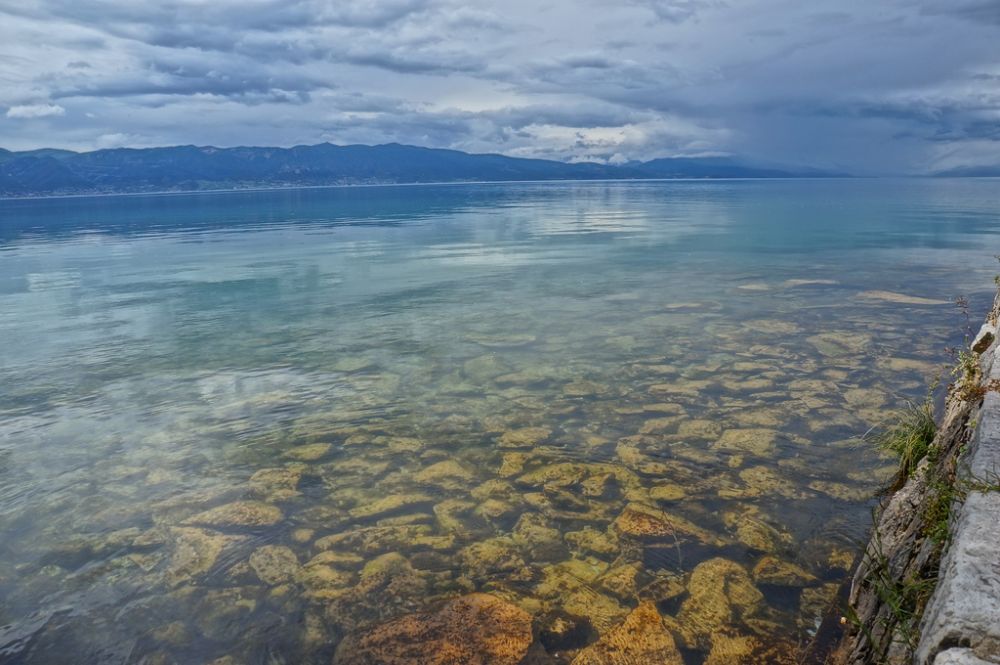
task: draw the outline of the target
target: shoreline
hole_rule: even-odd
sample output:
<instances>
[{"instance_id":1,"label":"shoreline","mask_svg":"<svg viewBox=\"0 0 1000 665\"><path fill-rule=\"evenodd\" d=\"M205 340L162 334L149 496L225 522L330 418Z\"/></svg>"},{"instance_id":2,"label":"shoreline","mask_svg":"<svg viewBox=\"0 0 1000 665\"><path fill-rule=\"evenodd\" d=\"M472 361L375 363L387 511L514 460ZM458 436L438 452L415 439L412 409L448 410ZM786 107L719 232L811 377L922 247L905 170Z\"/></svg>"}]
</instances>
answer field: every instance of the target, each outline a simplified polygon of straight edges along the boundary
<instances>
[{"instance_id":1,"label":"shoreline","mask_svg":"<svg viewBox=\"0 0 1000 665\"><path fill-rule=\"evenodd\" d=\"M1000 423L1000 343L996 342L1000 302L999 291L978 335L960 355L961 376L949 389L935 437L914 470L901 466L902 486L882 501L875 514L875 527L854 572L845 616L840 621L846 628L839 647L828 661L833 665L860 665L864 663L981 665L1000 661L1000 534Z\"/></svg>"}]
</instances>

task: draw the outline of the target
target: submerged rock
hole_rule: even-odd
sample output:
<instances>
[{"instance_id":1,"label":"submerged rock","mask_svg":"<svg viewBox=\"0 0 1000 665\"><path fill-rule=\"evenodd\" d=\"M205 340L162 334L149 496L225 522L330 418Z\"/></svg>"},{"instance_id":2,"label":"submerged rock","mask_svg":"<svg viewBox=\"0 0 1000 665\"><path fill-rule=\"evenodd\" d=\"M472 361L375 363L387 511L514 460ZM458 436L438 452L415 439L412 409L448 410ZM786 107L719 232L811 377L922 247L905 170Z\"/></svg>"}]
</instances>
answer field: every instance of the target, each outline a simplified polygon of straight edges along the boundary
<instances>
[{"instance_id":1,"label":"submerged rock","mask_svg":"<svg viewBox=\"0 0 1000 665\"><path fill-rule=\"evenodd\" d=\"M684 602L677 617L678 629L689 648L710 649L712 636L732 627L736 621L743 620L756 614L763 605L763 595L753 584L747 571L737 563L723 558L714 558L699 564L692 573L688 586L688 597Z\"/></svg>"},{"instance_id":2,"label":"submerged rock","mask_svg":"<svg viewBox=\"0 0 1000 665\"><path fill-rule=\"evenodd\" d=\"M515 541L508 537L496 537L471 544L457 552L465 570L475 579L487 579L500 575L507 579L530 579L531 573L522 557Z\"/></svg>"},{"instance_id":3,"label":"submerged rock","mask_svg":"<svg viewBox=\"0 0 1000 665\"><path fill-rule=\"evenodd\" d=\"M299 562L294 552L286 546L268 545L257 549L250 555L249 564L261 581L270 586L289 582L296 578L299 571Z\"/></svg>"},{"instance_id":4,"label":"submerged rock","mask_svg":"<svg viewBox=\"0 0 1000 665\"><path fill-rule=\"evenodd\" d=\"M452 460L446 460L431 465L417 472L413 477L416 482L451 490L465 487L475 480L474 474L456 461Z\"/></svg>"},{"instance_id":5,"label":"submerged rock","mask_svg":"<svg viewBox=\"0 0 1000 665\"><path fill-rule=\"evenodd\" d=\"M629 614L623 623L613 628L594 644L581 651L572 662L572 665L637 665L647 663L661 665L682 665L683 661L672 636L668 630L654 604L650 602L643 602Z\"/></svg>"},{"instance_id":6,"label":"submerged rock","mask_svg":"<svg viewBox=\"0 0 1000 665\"><path fill-rule=\"evenodd\" d=\"M779 559L773 556L766 556L753 568L753 578L757 583L784 586L805 586L816 581L816 577L796 564Z\"/></svg>"},{"instance_id":7,"label":"submerged rock","mask_svg":"<svg viewBox=\"0 0 1000 665\"><path fill-rule=\"evenodd\" d=\"M173 527L168 530L173 542L173 550L168 561L165 574L169 583L178 584L188 581L192 578L207 573L215 564L223 550L229 546L245 540L243 537L226 535L211 531L192 527Z\"/></svg>"},{"instance_id":8,"label":"submerged rock","mask_svg":"<svg viewBox=\"0 0 1000 665\"><path fill-rule=\"evenodd\" d=\"M499 438L498 443L501 448L531 448L549 438L553 432L550 429L541 427L528 427L524 428L508 430Z\"/></svg>"},{"instance_id":9,"label":"submerged rock","mask_svg":"<svg viewBox=\"0 0 1000 665\"><path fill-rule=\"evenodd\" d=\"M304 466L288 466L290 467L267 468L258 470L249 478L249 484L252 491L259 496L272 500L285 500L298 495L297 487L302 477Z\"/></svg>"},{"instance_id":10,"label":"submerged rock","mask_svg":"<svg viewBox=\"0 0 1000 665\"><path fill-rule=\"evenodd\" d=\"M492 595L475 593L448 602L438 611L406 615L347 637L340 644L333 659L334 665L379 665L411 663L425 665L453 665L457 663L472 665L518 665L527 654L532 642L532 618L527 612Z\"/></svg>"},{"instance_id":11,"label":"submerged rock","mask_svg":"<svg viewBox=\"0 0 1000 665\"><path fill-rule=\"evenodd\" d=\"M258 501L237 501L204 511L184 521L183 524L215 526L216 527L252 527L269 526L279 523L283 518L283 514L280 508L273 505Z\"/></svg>"},{"instance_id":12,"label":"submerged rock","mask_svg":"<svg viewBox=\"0 0 1000 665\"><path fill-rule=\"evenodd\" d=\"M332 444L328 443L312 443L294 447L284 452L284 456L291 459L303 462L310 462L319 460L323 457L330 451Z\"/></svg>"},{"instance_id":13,"label":"submerged rock","mask_svg":"<svg viewBox=\"0 0 1000 665\"><path fill-rule=\"evenodd\" d=\"M642 541L685 540L695 540L704 544L719 544L719 539L708 531L681 517L669 514L656 508L637 503L630 503L614 521L614 527L620 536L631 538Z\"/></svg>"},{"instance_id":14,"label":"submerged rock","mask_svg":"<svg viewBox=\"0 0 1000 665\"><path fill-rule=\"evenodd\" d=\"M433 502L432 497L424 494L416 493L412 494L395 494L384 497L371 503L360 505L349 511L350 516L356 519L375 518L384 517L401 512L419 505L426 505Z\"/></svg>"},{"instance_id":15,"label":"submerged rock","mask_svg":"<svg viewBox=\"0 0 1000 665\"><path fill-rule=\"evenodd\" d=\"M748 453L761 457L768 457L773 454L778 438L778 432L772 429L762 428L747 428L743 429L726 429L715 444L717 449Z\"/></svg>"}]
</instances>

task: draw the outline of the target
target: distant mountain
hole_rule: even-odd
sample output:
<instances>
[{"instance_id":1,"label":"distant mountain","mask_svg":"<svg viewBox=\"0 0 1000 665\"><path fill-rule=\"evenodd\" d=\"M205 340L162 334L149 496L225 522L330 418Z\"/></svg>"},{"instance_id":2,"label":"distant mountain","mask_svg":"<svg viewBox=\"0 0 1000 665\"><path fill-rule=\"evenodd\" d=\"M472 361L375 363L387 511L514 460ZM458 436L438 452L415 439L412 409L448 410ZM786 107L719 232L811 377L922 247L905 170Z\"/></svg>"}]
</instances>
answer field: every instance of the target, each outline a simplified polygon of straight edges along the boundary
<instances>
[{"instance_id":1,"label":"distant mountain","mask_svg":"<svg viewBox=\"0 0 1000 665\"><path fill-rule=\"evenodd\" d=\"M112 149L81 153L54 149L14 152L0 149L0 196L36 196L62 194L161 191L352 184L488 181L597 179L806 177L831 174L814 171L779 170L745 165L727 158L669 158L614 166L594 163L569 163L547 160L514 158L496 154L471 154L453 150L434 149L396 144L339 146L328 144L282 148L243 147L224 148L185 146L142 149Z\"/></svg>"}]
</instances>

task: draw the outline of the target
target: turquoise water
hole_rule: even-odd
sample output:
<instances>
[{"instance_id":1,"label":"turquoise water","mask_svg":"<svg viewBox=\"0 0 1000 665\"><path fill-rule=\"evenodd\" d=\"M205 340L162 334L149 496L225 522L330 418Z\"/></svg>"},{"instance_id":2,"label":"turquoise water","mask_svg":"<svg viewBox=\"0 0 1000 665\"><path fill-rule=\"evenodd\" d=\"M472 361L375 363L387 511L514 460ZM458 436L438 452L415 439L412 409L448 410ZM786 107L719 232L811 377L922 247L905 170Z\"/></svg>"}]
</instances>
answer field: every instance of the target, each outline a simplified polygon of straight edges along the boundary
<instances>
[{"instance_id":1,"label":"turquoise water","mask_svg":"<svg viewBox=\"0 0 1000 665\"><path fill-rule=\"evenodd\" d=\"M907 400L920 399L970 325L951 301L965 295L976 323L990 304L1000 245L1000 181L996 180L816 180L423 186L0 201L0 663L266 663L328 662L342 637L472 590L490 592L527 610L543 634L558 617L583 628L546 651L552 662L565 662L645 600L654 600L690 663L724 647L712 635L746 635L749 644L796 654L821 639L870 518L871 498L893 465L857 439ZM728 587L749 589L739 596L707 592L723 562ZM634 529L635 514L670 527L670 536Z\"/></svg>"}]
</instances>

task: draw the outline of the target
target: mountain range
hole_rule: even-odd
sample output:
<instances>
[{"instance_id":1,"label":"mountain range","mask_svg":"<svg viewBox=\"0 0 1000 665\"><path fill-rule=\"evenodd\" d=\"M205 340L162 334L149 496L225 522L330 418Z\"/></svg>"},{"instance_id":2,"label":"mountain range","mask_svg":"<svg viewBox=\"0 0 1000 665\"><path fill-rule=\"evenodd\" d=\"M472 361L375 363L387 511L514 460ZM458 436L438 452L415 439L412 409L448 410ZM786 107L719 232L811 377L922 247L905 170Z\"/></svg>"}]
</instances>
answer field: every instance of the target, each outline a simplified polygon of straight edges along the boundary
<instances>
[{"instance_id":1,"label":"mountain range","mask_svg":"<svg viewBox=\"0 0 1000 665\"><path fill-rule=\"evenodd\" d=\"M830 177L844 175L816 170L757 167L729 157L667 158L614 165L517 158L494 154L478 154L397 144L340 146L326 143L288 148L256 147L223 148L186 146L135 149L121 148L82 152L54 149L15 152L0 149L0 196L21 197L97 193L141 192L274 187L437 182L688 178Z\"/></svg>"}]
</instances>

